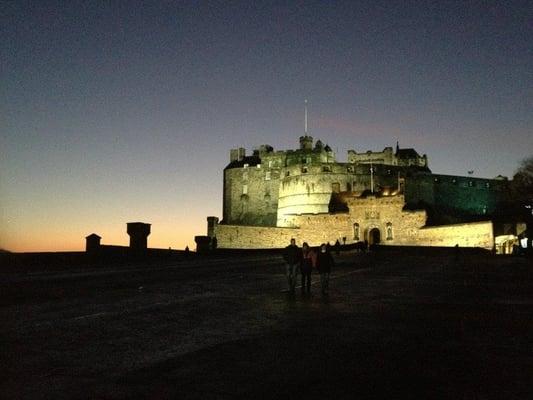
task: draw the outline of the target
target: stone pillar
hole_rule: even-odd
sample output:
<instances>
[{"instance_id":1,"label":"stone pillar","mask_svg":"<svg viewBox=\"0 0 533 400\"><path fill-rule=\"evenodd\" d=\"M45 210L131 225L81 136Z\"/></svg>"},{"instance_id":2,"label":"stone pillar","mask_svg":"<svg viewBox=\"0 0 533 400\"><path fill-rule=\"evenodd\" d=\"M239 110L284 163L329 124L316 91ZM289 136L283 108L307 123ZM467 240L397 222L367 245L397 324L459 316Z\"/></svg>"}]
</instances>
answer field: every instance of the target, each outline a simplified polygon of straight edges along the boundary
<instances>
[{"instance_id":1,"label":"stone pillar","mask_svg":"<svg viewBox=\"0 0 533 400\"><path fill-rule=\"evenodd\" d=\"M127 224L127 232L130 237L130 249L137 251L145 251L147 248L147 238L150 233L151 224L144 223L140 222L132 222Z\"/></svg>"},{"instance_id":2,"label":"stone pillar","mask_svg":"<svg viewBox=\"0 0 533 400\"><path fill-rule=\"evenodd\" d=\"M210 236L208 237L212 238L215 236L215 232L216 226L217 226L219 221L218 217L213 216L209 216L208 218L207 216L207 236Z\"/></svg>"},{"instance_id":3,"label":"stone pillar","mask_svg":"<svg viewBox=\"0 0 533 400\"><path fill-rule=\"evenodd\" d=\"M88 253L93 254L98 252L100 247L100 243L101 237L94 233L92 233L86 237L86 253Z\"/></svg>"}]
</instances>

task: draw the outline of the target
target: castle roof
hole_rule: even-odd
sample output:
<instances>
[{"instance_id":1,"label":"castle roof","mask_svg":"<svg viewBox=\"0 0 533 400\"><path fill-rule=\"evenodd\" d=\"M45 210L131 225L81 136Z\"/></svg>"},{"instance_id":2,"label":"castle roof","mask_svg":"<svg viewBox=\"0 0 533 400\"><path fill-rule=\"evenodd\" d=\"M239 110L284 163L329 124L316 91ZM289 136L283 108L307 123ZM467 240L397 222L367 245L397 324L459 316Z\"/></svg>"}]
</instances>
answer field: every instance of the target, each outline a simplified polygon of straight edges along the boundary
<instances>
[{"instance_id":1,"label":"castle roof","mask_svg":"<svg viewBox=\"0 0 533 400\"><path fill-rule=\"evenodd\" d=\"M246 156L244 157L240 160L236 160L231 162L227 165L225 169L235 168L239 168L244 167L245 164L248 164L248 166L255 166L261 163L261 158L257 155L254 155L250 156Z\"/></svg>"},{"instance_id":2,"label":"castle roof","mask_svg":"<svg viewBox=\"0 0 533 400\"><path fill-rule=\"evenodd\" d=\"M413 148L409 148L401 149L398 148L396 152L396 156L399 158L404 159L411 159L420 157L420 155Z\"/></svg>"}]
</instances>

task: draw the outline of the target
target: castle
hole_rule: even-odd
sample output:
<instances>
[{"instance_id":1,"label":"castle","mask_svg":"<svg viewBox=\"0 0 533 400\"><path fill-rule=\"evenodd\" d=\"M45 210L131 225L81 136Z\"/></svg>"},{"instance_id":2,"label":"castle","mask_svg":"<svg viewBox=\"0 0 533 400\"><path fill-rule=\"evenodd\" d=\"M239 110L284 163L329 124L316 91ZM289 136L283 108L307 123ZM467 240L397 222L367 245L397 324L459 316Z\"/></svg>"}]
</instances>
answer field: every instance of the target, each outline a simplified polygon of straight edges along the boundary
<instances>
[{"instance_id":1,"label":"castle","mask_svg":"<svg viewBox=\"0 0 533 400\"><path fill-rule=\"evenodd\" d=\"M373 244L424 246L461 246L493 249L497 243L496 236L506 233L517 234L515 226L504 232L495 227L491 217L500 203L506 200L508 181L504 176L489 179L433 174L429 168L427 156L421 155L412 148L388 147L380 152L348 150L347 162L338 162L331 148L319 140L314 143L312 137L307 135L300 137L298 150L275 151L271 145L262 145L249 156L243 148L231 149L229 163L224 170L223 203L222 222L215 217L208 217L208 238L216 238L218 248L282 248L294 237L300 245L304 240L313 246L324 242L348 244L364 241Z\"/></svg>"}]
</instances>

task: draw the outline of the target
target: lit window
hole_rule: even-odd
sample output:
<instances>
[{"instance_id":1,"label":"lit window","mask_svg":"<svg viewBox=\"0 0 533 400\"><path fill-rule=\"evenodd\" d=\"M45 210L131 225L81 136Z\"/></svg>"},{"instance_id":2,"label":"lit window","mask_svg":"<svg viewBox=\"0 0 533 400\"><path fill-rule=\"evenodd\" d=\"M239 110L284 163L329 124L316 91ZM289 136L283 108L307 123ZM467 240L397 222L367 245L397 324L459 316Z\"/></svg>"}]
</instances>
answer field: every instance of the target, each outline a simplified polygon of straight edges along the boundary
<instances>
[{"instance_id":1,"label":"lit window","mask_svg":"<svg viewBox=\"0 0 533 400\"><path fill-rule=\"evenodd\" d=\"M246 162L243 166L244 168L248 168L249 166L248 162L247 164Z\"/></svg>"},{"instance_id":2,"label":"lit window","mask_svg":"<svg viewBox=\"0 0 533 400\"><path fill-rule=\"evenodd\" d=\"M268 167L271 168L273 164L273 162L274 161L270 160L268 162Z\"/></svg>"},{"instance_id":3,"label":"lit window","mask_svg":"<svg viewBox=\"0 0 533 400\"><path fill-rule=\"evenodd\" d=\"M242 189L242 193L245 194L249 193L248 192L248 185L243 185Z\"/></svg>"},{"instance_id":4,"label":"lit window","mask_svg":"<svg viewBox=\"0 0 533 400\"><path fill-rule=\"evenodd\" d=\"M271 172L269 171L267 171L265 175L265 180L271 180Z\"/></svg>"},{"instance_id":5,"label":"lit window","mask_svg":"<svg viewBox=\"0 0 533 400\"><path fill-rule=\"evenodd\" d=\"M260 169L261 168L261 164L257 164L257 168Z\"/></svg>"}]
</instances>

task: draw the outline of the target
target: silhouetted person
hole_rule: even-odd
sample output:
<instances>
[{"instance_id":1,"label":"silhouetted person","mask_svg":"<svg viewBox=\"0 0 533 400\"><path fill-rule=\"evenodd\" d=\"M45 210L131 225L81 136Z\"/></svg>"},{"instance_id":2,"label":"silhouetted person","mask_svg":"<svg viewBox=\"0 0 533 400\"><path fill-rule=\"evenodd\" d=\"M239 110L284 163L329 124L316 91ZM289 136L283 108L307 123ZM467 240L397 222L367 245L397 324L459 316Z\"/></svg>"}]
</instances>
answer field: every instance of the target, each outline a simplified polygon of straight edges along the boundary
<instances>
[{"instance_id":1,"label":"silhouetted person","mask_svg":"<svg viewBox=\"0 0 533 400\"><path fill-rule=\"evenodd\" d=\"M312 269L316 264L316 253L309 247L308 243L304 242L302 246L302 257L300 267L302 277L301 278L302 288L301 286L302 295L306 293L310 295L311 277Z\"/></svg>"},{"instance_id":2,"label":"silhouetted person","mask_svg":"<svg viewBox=\"0 0 533 400\"><path fill-rule=\"evenodd\" d=\"M335 248L336 255L339 255L340 253L340 243L338 239L337 239L334 246Z\"/></svg>"},{"instance_id":3,"label":"silhouetted person","mask_svg":"<svg viewBox=\"0 0 533 400\"><path fill-rule=\"evenodd\" d=\"M286 276L290 293L294 294L297 276L298 271L298 267L300 263L302 255L301 249L297 246L294 238L292 238L289 245L285 248L283 253L283 257L286 263Z\"/></svg>"},{"instance_id":4,"label":"silhouetted person","mask_svg":"<svg viewBox=\"0 0 533 400\"><path fill-rule=\"evenodd\" d=\"M317 257L316 261L317 269L320 275L322 294L324 296L328 295L329 287L329 279L331 271L334 265L334 260L327 248L326 244L322 243L320 247Z\"/></svg>"},{"instance_id":5,"label":"silhouetted person","mask_svg":"<svg viewBox=\"0 0 533 400\"><path fill-rule=\"evenodd\" d=\"M184 251L185 258L188 258L190 251L188 246L187 245Z\"/></svg>"},{"instance_id":6,"label":"silhouetted person","mask_svg":"<svg viewBox=\"0 0 533 400\"><path fill-rule=\"evenodd\" d=\"M457 243L454 247L454 263L456 267L459 265L460 259L460 251L459 246Z\"/></svg>"}]
</instances>

